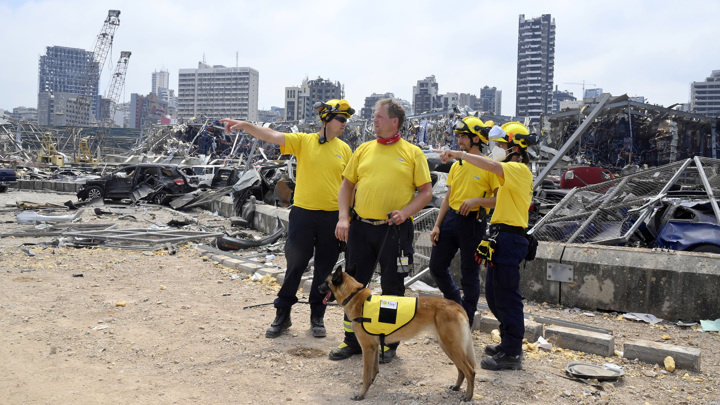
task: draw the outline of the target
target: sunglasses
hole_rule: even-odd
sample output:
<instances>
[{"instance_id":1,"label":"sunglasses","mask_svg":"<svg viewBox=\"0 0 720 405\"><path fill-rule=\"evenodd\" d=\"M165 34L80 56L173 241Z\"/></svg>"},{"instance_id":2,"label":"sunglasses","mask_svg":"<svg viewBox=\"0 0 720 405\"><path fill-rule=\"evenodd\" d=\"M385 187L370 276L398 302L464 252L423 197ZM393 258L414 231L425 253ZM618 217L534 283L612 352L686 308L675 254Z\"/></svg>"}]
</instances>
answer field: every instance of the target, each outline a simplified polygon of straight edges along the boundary
<instances>
[{"instance_id":1,"label":"sunglasses","mask_svg":"<svg viewBox=\"0 0 720 405\"><path fill-rule=\"evenodd\" d=\"M336 120L342 123L346 123L347 122L347 118L343 115L336 115L331 119Z\"/></svg>"}]
</instances>

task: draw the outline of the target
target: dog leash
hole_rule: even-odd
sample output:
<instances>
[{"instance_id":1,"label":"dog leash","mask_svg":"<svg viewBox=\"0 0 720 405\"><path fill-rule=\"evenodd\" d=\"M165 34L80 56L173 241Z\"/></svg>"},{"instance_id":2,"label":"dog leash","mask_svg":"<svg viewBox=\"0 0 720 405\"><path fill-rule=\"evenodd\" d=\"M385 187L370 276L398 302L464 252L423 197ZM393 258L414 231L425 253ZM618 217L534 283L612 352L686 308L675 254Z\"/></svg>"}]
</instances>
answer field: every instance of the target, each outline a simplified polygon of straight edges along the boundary
<instances>
[{"instance_id":1,"label":"dog leash","mask_svg":"<svg viewBox=\"0 0 720 405\"><path fill-rule=\"evenodd\" d=\"M269 302L265 303L252 305L246 306L242 308L244 310L258 307L265 306L274 305L274 300L273 302ZM298 301L297 304L311 304L307 301ZM327 305L337 306L339 304L335 303L327 303Z\"/></svg>"}]
</instances>

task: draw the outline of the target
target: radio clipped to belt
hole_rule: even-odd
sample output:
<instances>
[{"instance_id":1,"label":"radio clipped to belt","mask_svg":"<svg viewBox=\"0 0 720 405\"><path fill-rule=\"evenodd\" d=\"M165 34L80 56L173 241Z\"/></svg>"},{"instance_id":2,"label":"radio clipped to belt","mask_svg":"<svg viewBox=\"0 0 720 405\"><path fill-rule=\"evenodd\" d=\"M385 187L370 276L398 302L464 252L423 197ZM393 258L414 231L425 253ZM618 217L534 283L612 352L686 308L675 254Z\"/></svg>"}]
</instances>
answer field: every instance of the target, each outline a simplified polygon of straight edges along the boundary
<instances>
[{"instance_id":1,"label":"radio clipped to belt","mask_svg":"<svg viewBox=\"0 0 720 405\"><path fill-rule=\"evenodd\" d=\"M496 248L496 242L493 235L484 239L483 239L477 248L475 256L475 261L481 265L485 265L492 262L492 257L494 252Z\"/></svg>"}]
</instances>

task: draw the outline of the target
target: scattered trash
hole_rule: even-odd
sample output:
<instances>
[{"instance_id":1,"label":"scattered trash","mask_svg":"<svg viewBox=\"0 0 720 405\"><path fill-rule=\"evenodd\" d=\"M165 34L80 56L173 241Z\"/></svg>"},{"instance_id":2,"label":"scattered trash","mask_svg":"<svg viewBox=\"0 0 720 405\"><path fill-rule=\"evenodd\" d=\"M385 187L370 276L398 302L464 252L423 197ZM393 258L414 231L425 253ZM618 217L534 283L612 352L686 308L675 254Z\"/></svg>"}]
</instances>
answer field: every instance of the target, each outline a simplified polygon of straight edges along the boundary
<instances>
[{"instance_id":1,"label":"scattered trash","mask_svg":"<svg viewBox=\"0 0 720 405\"><path fill-rule=\"evenodd\" d=\"M663 319L658 318L651 314L633 313L627 313L623 315L623 318L632 320L641 321L651 324L655 324L659 323L663 321Z\"/></svg>"},{"instance_id":2,"label":"scattered trash","mask_svg":"<svg viewBox=\"0 0 720 405\"><path fill-rule=\"evenodd\" d=\"M701 324L697 322L687 322L679 321L675 324L680 327L693 327L698 326Z\"/></svg>"},{"instance_id":3,"label":"scattered trash","mask_svg":"<svg viewBox=\"0 0 720 405\"><path fill-rule=\"evenodd\" d=\"M26 248L22 248L21 246L20 250L24 252L27 256L34 257L35 255L35 253L30 250Z\"/></svg>"},{"instance_id":4,"label":"scattered trash","mask_svg":"<svg viewBox=\"0 0 720 405\"><path fill-rule=\"evenodd\" d=\"M610 363L604 363L604 365L603 366L609 369L615 370L619 372L621 372L623 371L622 367L616 364Z\"/></svg>"},{"instance_id":5,"label":"scattered trash","mask_svg":"<svg viewBox=\"0 0 720 405\"><path fill-rule=\"evenodd\" d=\"M120 302L116 302L115 305L117 307L124 307L126 306L126 302L124 301L118 301Z\"/></svg>"},{"instance_id":6,"label":"scattered trash","mask_svg":"<svg viewBox=\"0 0 720 405\"><path fill-rule=\"evenodd\" d=\"M72 277L84 277L83 273L75 273L77 274L72 274Z\"/></svg>"},{"instance_id":7,"label":"scattered trash","mask_svg":"<svg viewBox=\"0 0 720 405\"><path fill-rule=\"evenodd\" d=\"M108 329L109 327L108 325L104 324L102 325L98 325L92 328L92 330L101 330Z\"/></svg>"},{"instance_id":8,"label":"scattered trash","mask_svg":"<svg viewBox=\"0 0 720 405\"><path fill-rule=\"evenodd\" d=\"M601 366L576 362L570 362L566 367L566 372L573 377L584 379L595 379L599 381L615 380L621 377L625 374L622 368L614 367Z\"/></svg>"},{"instance_id":9,"label":"scattered trash","mask_svg":"<svg viewBox=\"0 0 720 405\"><path fill-rule=\"evenodd\" d=\"M14 204L19 208L24 210L31 209L40 209L45 208L56 209L59 208L64 209L68 208L64 205L49 203L38 203L27 201L18 201Z\"/></svg>"},{"instance_id":10,"label":"scattered trash","mask_svg":"<svg viewBox=\"0 0 720 405\"><path fill-rule=\"evenodd\" d=\"M699 330L707 332L719 332L720 330L720 319L716 319L715 321L703 320L700 321L701 327Z\"/></svg>"},{"instance_id":11,"label":"scattered trash","mask_svg":"<svg viewBox=\"0 0 720 405\"><path fill-rule=\"evenodd\" d=\"M55 215L51 214L42 214L35 211L24 211L16 215L18 223L23 224L37 224L43 222L47 223L51 223L70 222L74 220L80 215L82 214L83 210L81 209L72 214Z\"/></svg>"},{"instance_id":12,"label":"scattered trash","mask_svg":"<svg viewBox=\"0 0 720 405\"><path fill-rule=\"evenodd\" d=\"M252 247L256 247L269 244L273 244L283 236L285 235L285 230L279 218L277 220L276 229L272 234L256 240L234 238L229 236L222 236L217 238L216 241L217 247L222 250L237 250Z\"/></svg>"},{"instance_id":13,"label":"scattered trash","mask_svg":"<svg viewBox=\"0 0 720 405\"><path fill-rule=\"evenodd\" d=\"M551 351L552 349L552 345L548 342L541 336L540 336L536 342L535 345L540 349Z\"/></svg>"}]
</instances>

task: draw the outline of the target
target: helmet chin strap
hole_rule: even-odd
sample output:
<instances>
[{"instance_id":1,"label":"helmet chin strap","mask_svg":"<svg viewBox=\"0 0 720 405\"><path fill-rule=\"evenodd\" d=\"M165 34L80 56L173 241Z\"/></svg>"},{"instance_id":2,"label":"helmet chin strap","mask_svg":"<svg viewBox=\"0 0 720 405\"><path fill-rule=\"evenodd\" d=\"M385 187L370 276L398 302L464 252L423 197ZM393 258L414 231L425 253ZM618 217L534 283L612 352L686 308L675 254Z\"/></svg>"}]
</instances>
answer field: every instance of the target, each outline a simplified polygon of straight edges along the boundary
<instances>
[{"instance_id":1,"label":"helmet chin strap","mask_svg":"<svg viewBox=\"0 0 720 405\"><path fill-rule=\"evenodd\" d=\"M323 129L323 133L322 137L319 138L319 142L321 145L327 142L328 141L327 138L326 133L327 129L327 125L332 119L332 118L331 114L328 114L329 119L322 120L324 121Z\"/></svg>"},{"instance_id":2,"label":"helmet chin strap","mask_svg":"<svg viewBox=\"0 0 720 405\"><path fill-rule=\"evenodd\" d=\"M508 154L503 162L510 162L514 156L520 156L522 155L518 152L512 151L514 152L512 152Z\"/></svg>"}]
</instances>

